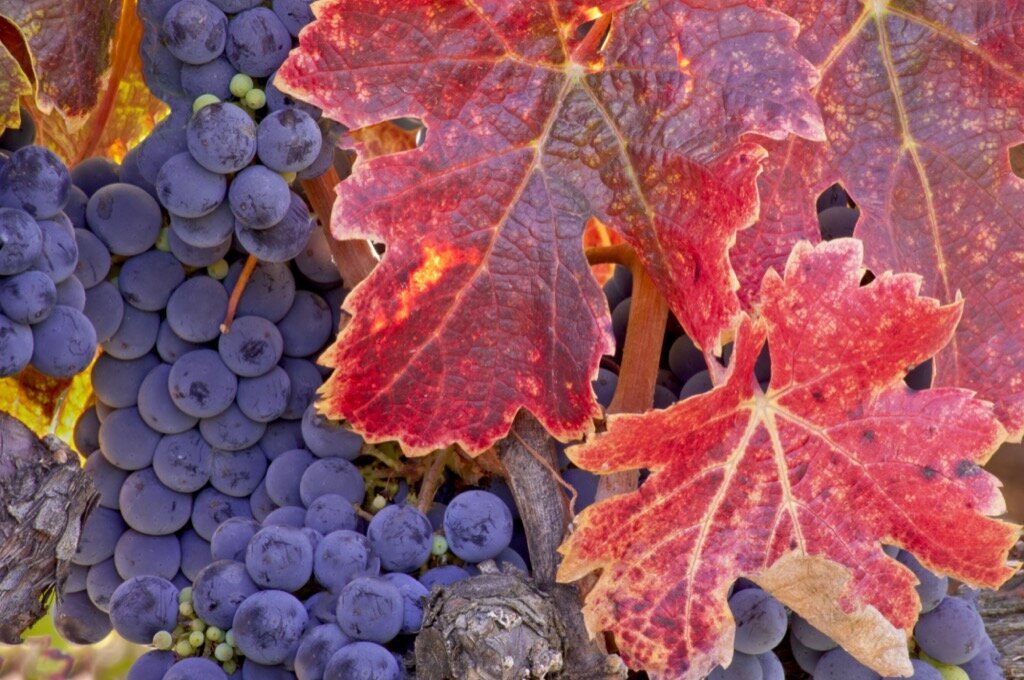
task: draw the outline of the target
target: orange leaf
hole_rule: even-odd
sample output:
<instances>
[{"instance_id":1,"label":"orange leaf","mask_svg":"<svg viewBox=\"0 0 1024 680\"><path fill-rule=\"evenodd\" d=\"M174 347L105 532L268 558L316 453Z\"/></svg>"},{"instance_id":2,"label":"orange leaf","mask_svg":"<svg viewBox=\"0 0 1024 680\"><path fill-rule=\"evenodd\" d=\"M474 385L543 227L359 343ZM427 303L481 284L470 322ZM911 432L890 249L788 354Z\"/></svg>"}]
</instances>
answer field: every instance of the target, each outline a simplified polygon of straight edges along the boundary
<instances>
[{"instance_id":1,"label":"orange leaf","mask_svg":"<svg viewBox=\"0 0 1024 680\"><path fill-rule=\"evenodd\" d=\"M584 614L590 631L612 630L625 660L662 678L693 680L732 660L734 626L726 598L729 587L741 575L756 581L866 664L885 675L910 673L906 642L920 609L913 573L882 552L882 543L908 548L928 568L978 586L997 587L1015 572L1005 561L1020 527L985 517L1006 511L997 480L980 468L1006 436L990 405L958 387L913 391L901 381L906 369L939 351L952 337L962 306L919 296L920 277L883 273L869 286L859 287L862 253L860 241L843 239L813 247L804 241L793 250L782 278L770 271L761 285L761 319L742 321L725 382L709 392L648 414L611 416L608 432L566 452L579 466L605 474L644 467L652 473L638 490L589 507L577 519L577 528L563 545L559 580L573 581L597 569L602 573L586 600ZM772 377L766 393L760 389L752 370L766 338L772 357Z\"/></svg>"},{"instance_id":2,"label":"orange leaf","mask_svg":"<svg viewBox=\"0 0 1024 680\"><path fill-rule=\"evenodd\" d=\"M624 242L621 236L616 232L610 229L597 218L592 217L587 223L583 235L583 244L585 248L602 247L619 244ZM602 285L610 279L614 272L614 264L592 266L591 269L598 283Z\"/></svg>"},{"instance_id":3,"label":"orange leaf","mask_svg":"<svg viewBox=\"0 0 1024 680\"><path fill-rule=\"evenodd\" d=\"M18 101L20 96L33 94L36 74L26 38L17 25L6 16L0 15L0 132L7 127L18 127L20 119Z\"/></svg>"},{"instance_id":4,"label":"orange leaf","mask_svg":"<svg viewBox=\"0 0 1024 680\"><path fill-rule=\"evenodd\" d=\"M350 131L349 134L359 146L361 157L365 159L407 151L416 147L417 130L408 130L390 121L383 122Z\"/></svg>"},{"instance_id":5,"label":"orange leaf","mask_svg":"<svg viewBox=\"0 0 1024 680\"><path fill-rule=\"evenodd\" d=\"M58 379L46 376L30 366L17 375L0 380L0 410L8 413L22 422L40 437L53 434L66 441L72 441L75 422L87 406L92 397L91 380L91 368L71 379Z\"/></svg>"}]
</instances>

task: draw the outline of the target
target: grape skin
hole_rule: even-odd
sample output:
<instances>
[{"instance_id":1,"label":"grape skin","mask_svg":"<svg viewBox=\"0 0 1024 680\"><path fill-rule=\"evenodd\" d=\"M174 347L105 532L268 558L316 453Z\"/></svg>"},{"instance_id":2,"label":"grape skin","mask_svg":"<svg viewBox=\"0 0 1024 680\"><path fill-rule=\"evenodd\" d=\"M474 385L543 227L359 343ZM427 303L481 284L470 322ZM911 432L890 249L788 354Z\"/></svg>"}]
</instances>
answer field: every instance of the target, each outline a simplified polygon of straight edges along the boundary
<instances>
[{"instance_id":1,"label":"grape skin","mask_svg":"<svg viewBox=\"0 0 1024 680\"><path fill-rule=\"evenodd\" d=\"M193 587L193 605L198 616L209 625L214 625L224 630L231 628L234 618L239 607L245 600L259 591L257 585L253 582L242 563L229 560L218 560L206 565L196 576Z\"/></svg>"},{"instance_id":2,"label":"grape skin","mask_svg":"<svg viewBox=\"0 0 1024 680\"><path fill-rule=\"evenodd\" d=\"M265 665L275 665L281 663L293 652L297 650L299 640L309 618L302 604L293 595L277 590L265 590L254 594L241 603L234 615L232 627L238 648L248 658Z\"/></svg>"},{"instance_id":3,"label":"grape skin","mask_svg":"<svg viewBox=\"0 0 1024 680\"><path fill-rule=\"evenodd\" d=\"M140 644L149 644L156 632L163 630L172 630L177 622L178 608L178 589L167 580L154 576L138 576L127 580L114 591L110 603L110 619L116 631L128 641Z\"/></svg>"},{"instance_id":4,"label":"grape skin","mask_svg":"<svg viewBox=\"0 0 1024 680\"><path fill-rule=\"evenodd\" d=\"M489 492L475 490L465 492L457 496L446 508L444 520L444 532L451 550L459 557L470 562L477 562L497 556L510 543L513 529L511 512L502 500Z\"/></svg>"}]
</instances>

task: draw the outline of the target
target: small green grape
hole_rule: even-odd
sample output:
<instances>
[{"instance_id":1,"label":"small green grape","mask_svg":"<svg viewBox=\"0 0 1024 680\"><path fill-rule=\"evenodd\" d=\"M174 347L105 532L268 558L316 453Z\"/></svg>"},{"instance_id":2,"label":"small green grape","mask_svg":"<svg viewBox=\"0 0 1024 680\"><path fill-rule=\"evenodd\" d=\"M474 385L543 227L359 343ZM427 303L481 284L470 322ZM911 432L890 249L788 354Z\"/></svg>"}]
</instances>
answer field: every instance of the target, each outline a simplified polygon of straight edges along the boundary
<instances>
[{"instance_id":1,"label":"small green grape","mask_svg":"<svg viewBox=\"0 0 1024 680\"><path fill-rule=\"evenodd\" d=\"M223 663L222 667L224 671L227 675L233 674L237 669L237 664L234 660L230 660Z\"/></svg>"},{"instance_id":2,"label":"small green grape","mask_svg":"<svg viewBox=\"0 0 1024 680\"><path fill-rule=\"evenodd\" d=\"M224 634L222 630L215 626L210 626L205 629L206 638L213 642L220 642L224 639Z\"/></svg>"},{"instance_id":3,"label":"small green grape","mask_svg":"<svg viewBox=\"0 0 1024 680\"><path fill-rule=\"evenodd\" d=\"M214 655L219 661L226 662L230 660L234 655L234 649L231 645L222 642L215 647Z\"/></svg>"},{"instance_id":4,"label":"small green grape","mask_svg":"<svg viewBox=\"0 0 1024 680\"><path fill-rule=\"evenodd\" d=\"M194 653L194 649L187 640L182 640L177 643L174 649L175 653L180 657L186 657L190 656Z\"/></svg>"},{"instance_id":5,"label":"small green grape","mask_svg":"<svg viewBox=\"0 0 1024 680\"><path fill-rule=\"evenodd\" d=\"M212 104L219 103L221 100L215 95L209 93L201 95L194 100L192 108L194 114L203 108Z\"/></svg>"},{"instance_id":6,"label":"small green grape","mask_svg":"<svg viewBox=\"0 0 1024 680\"><path fill-rule=\"evenodd\" d=\"M266 96L264 91L258 88L251 88L244 96L244 101L247 107L254 110L259 109L264 107L266 103Z\"/></svg>"},{"instance_id":7,"label":"small green grape","mask_svg":"<svg viewBox=\"0 0 1024 680\"><path fill-rule=\"evenodd\" d=\"M170 252L169 232L169 228L163 227L160 232L155 247L162 252Z\"/></svg>"},{"instance_id":8,"label":"small green grape","mask_svg":"<svg viewBox=\"0 0 1024 680\"><path fill-rule=\"evenodd\" d=\"M200 619L193 619L190 624L190 629L193 631L204 632L207 628L206 623Z\"/></svg>"},{"instance_id":9,"label":"small green grape","mask_svg":"<svg viewBox=\"0 0 1024 680\"><path fill-rule=\"evenodd\" d=\"M957 666L953 665L945 664L929 656L921 650L919 654L920 659L926 662L938 670L944 680L970 680L968 674Z\"/></svg>"},{"instance_id":10,"label":"small green grape","mask_svg":"<svg viewBox=\"0 0 1024 680\"><path fill-rule=\"evenodd\" d=\"M382 510L386 506L387 502L385 498L379 494L372 499L371 504L372 509L376 511Z\"/></svg>"},{"instance_id":11,"label":"small green grape","mask_svg":"<svg viewBox=\"0 0 1024 680\"><path fill-rule=\"evenodd\" d=\"M195 648L200 648L205 642L205 636L203 632L195 631L189 635L188 642Z\"/></svg>"},{"instance_id":12,"label":"small green grape","mask_svg":"<svg viewBox=\"0 0 1024 680\"><path fill-rule=\"evenodd\" d=\"M282 178L284 178L286 182L290 185L294 182L297 176L297 172L282 172L278 174L280 174Z\"/></svg>"},{"instance_id":13,"label":"small green grape","mask_svg":"<svg viewBox=\"0 0 1024 680\"><path fill-rule=\"evenodd\" d=\"M233 647L235 646L235 639L233 629L229 629L224 636L224 641Z\"/></svg>"},{"instance_id":14,"label":"small green grape","mask_svg":"<svg viewBox=\"0 0 1024 680\"><path fill-rule=\"evenodd\" d=\"M194 614L194 610L190 602L183 602L179 604L179 614L187 618L191 618Z\"/></svg>"},{"instance_id":15,"label":"small green grape","mask_svg":"<svg viewBox=\"0 0 1024 680\"><path fill-rule=\"evenodd\" d=\"M448 550L448 543L444 535L434 535L431 550L432 555L437 556L445 554Z\"/></svg>"},{"instance_id":16,"label":"small green grape","mask_svg":"<svg viewBox=\"0 0 1024 680\"><path fill-rule=\"evenodd\" d=\"M193 587L189 586L180 590L178 595L178 599L179 603L192 602Z\"/></svg>"},{"instance_id":17,"label":"small green grape","mask_svg":"<svg viewBox=\"0 0 1024 680\"><path fill-rule=\"evenodd\" d=\"M225 259L223 258L208 266L207 269L208 275L212 278L219 280L225 279L229 272L229 266Z\"/></svg>"},{"instance_id":18,"label":"small green grape","mask_svg":"<svg viewBox=\"0 0 1024 680\"><path fill-rule=\"evenodd\" d=\"M240 98L244 98L249 91L253 88L254 84L251 77L243 73L239 73L232 77L229 85L229 89L234 96Z\"/></svg>"},{"instance_id":19,"label":"small green grape","mask_svg":"<svg viewBox=\"0 0 1024 680\"><path fill-rule=\"evenodd\" d=\"M153 645L159 650L170 650L173 644L173 639L171 633L167 631L159 631L153 635Z\"/></svg>"}]
</instances>

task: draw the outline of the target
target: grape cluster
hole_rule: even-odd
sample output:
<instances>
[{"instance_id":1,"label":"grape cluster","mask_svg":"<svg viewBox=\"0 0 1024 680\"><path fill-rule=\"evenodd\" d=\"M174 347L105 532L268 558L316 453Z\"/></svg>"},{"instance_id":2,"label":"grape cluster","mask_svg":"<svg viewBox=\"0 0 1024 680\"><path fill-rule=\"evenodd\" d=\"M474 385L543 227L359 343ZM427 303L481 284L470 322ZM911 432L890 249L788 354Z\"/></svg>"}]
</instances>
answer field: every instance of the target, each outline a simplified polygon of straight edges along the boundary
<instances>
[{"instance_id":1,"label":"grape cluster","mask_svg":"<svg viewBox=\"0 0 1024 680\"><path fill-rule=\"evenodd\" d=\"M291 186L296 179L312 179L324 173L333 164L335 145L342 128L321 117L318 109L285 96L273 86L274 74L291 48L294 34L313 18L306 1L275 2L272 9L253 2L233 0L181 0L175 3L153 1L140 3L139 12L144 21L143 55L149 87L171 105L172 113L125 161L144 181L171 216L171 237L178 252L197 250L213 254L229 247L233 236L252 255L266 262L285 262L294 258L308 239L313 224L305 202ZM202 254L190 252L189 258L203 260Z\"/></svg>"},{"instance_id":2,"label":"grape cluster","mask_svg":"<svg viewBox=\"0 0 1024 680\"><path fill-rule=\"evenodd\" d=\"M72 174L55 153L33 144L34 129L27 111L22 110L23 129L6 131L0 141L0 377L12 376L31 365L44 374L59 378L70 378L86 369L95 355L97 343L96 333L85 312L87 283L91 285L87 262L81 261L76 235L78 222L87 205L87 197L72 189Z\"/></svg>"},{"instance_id":3,"label":"grape cluster","mask_svg":"<svg viewBox=\"0 0 1024 680\"><path fill-rule=\"evenodd\" d=\"M312 402L326 375L314 362L339 329L343 288L321 229L301 236L297 253L281 262L252 261L245 240L226 234L226 244L195 246L178 239L178 233L193 226L162 206L130 157L121 167L91 161L71 174L104 208L87 214L77 234L94 301L86 307L103 346L91 374L96 403L84 412L75 429L75 443L100 494L99 507L87 518L71 572L53 609L57 628L69 641L95 643L113 630L129 641L156 647L137 661L128 678L400 678L403 671L399 659L419 627L428 589L469 577L483 559L527 570L526 560L510 546L515 530L514 513L500 497L483 490L469 490L419 511L405 482L384 495L366 496L377 482L359 463L364 444L360 436L317 414ZM231 295L248 275L230 326L226 326ZM209 234L198 227L189 236Z\"/></svg>"}]
</instances>

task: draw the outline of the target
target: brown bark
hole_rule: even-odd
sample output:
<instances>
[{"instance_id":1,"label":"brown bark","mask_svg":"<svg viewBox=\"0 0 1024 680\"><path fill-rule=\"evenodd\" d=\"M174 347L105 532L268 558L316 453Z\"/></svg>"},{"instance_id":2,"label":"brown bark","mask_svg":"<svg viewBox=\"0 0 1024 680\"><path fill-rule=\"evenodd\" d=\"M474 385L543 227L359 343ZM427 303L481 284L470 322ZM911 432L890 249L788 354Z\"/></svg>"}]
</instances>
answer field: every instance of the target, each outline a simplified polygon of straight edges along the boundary
<instances>
[{"instance_id":1,"label":"brown bark","mask_svg":"<svg viewBox=\"0 0 1024 680\"><path fill-rule=\"evenodd\" d=\"M20 642L22 633L44 615L48 598L62 586L70 568L70 560L76 551L82 525L98 498L91 480L81 468L77 454L55 437L37 438L22 422L0 411L0 642L15 644Z\"/></svg>"}]
</instances>

